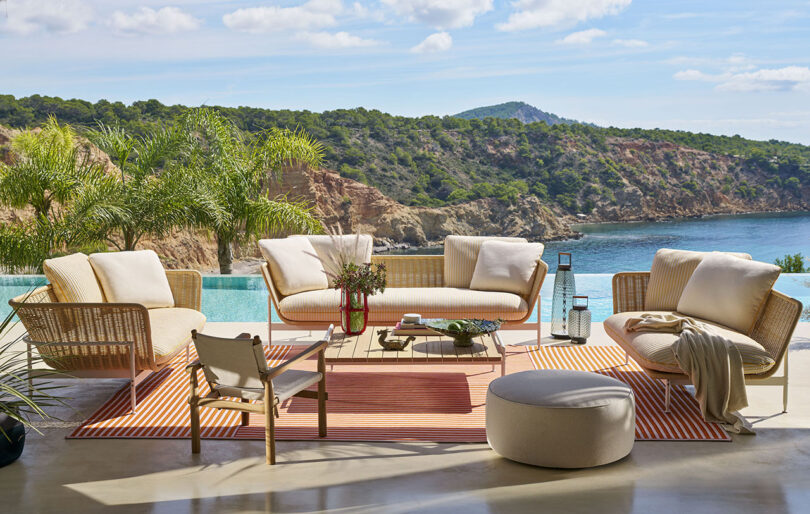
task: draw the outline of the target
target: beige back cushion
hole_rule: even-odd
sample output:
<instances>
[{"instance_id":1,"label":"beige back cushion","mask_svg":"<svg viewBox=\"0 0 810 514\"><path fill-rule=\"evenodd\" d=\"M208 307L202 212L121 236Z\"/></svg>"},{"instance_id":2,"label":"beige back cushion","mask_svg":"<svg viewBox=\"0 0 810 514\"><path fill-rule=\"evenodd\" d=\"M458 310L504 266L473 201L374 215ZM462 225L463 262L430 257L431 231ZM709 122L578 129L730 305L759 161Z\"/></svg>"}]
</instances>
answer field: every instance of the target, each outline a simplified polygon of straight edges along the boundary
<instances>
[{"instance_id":1,"label":"beige back cushion","mask_svg":"<svg viewBox=\"0 0 810 514\"><path fill-rule=\"evenodd\" d=\"M317 255L321 260L327 275L328 287L334 287L334 276L340 272L341 265L344 261L359 264L370 263L373 249L373 241L371 236L367 234L357 234L355 235L341 235L337 236L321 235L293 236L294 237L306 237L312 245Z\"/></svg>"},{"instance_id":2,"label":"beige back cushion","mask_svg":"<svg viewBox=\"0 0 810 514\"><path fill-rule=\"evenodd\" d=\"M526 243L526 239L522 238L508 237L468 236L448 235L444 243L444 283L446 287L469 288L476 265L479 251L482 244L486 241L491 240Z\"/></svg>"},{"instance_id":3,"label":"beige back cushion","mask_svg":"<svg viewBox=\"0 0 810 514\"><path fill-rule=\"evenodd\" d=\"M750 331L765 300L781 271L779 267L771 264L740 259L732 256L717 253L713 253L704 257L686 284L677 306L677 311L683 314L703 318L746 334Z\"/></svg>"},{"instance_id":4,"label":"beige back cushion","mask_svg":"<svg viewBox=\"0 0 810 514\"><path fill-rule=\"evenodd\" d=\"M652 265L645 298L645 310L675 311L682 292L693 272L705 255L711 252L703 252L668 249L660 249L655 255ZM738 258L751 260L751 256L743 253L726 253Z\"/></svg>"},{"instance_id":5,"label":"beige back cushion","mask_svg":"<svg viewBox=\"0 0 810 514\"><path fill-rule=\"evenodd\" d=\"M306 237L290 237L285 239L264 239L259 241L259 247L262 254L267 261L273 281L281 294L287 296L305 291L325 289L329 286L324 267L311 242Z\"/></svg>"},{"instance_id":6,"label":"beige back cushion","mask_svg":"<svg viewBox=\"0 0 810 514\"><path fill-rule=\"evenodd\" d=\"M531 281L544 250L544 245L540 243L519 243L490 240L483 243L480 248L476 264L470 285L470 289L486 291L497 291L514 293L526 297L531 291L532 285Z\"/></svg>"},{"instance_id":7,"label":"beige back cushion","mask_svg":"<svg viewBox=\"0 0 810 514\"><path fill-rule=\"evenodd\" d=\"M43 270L47 279L52 286L58 302L85 303L99 303L105 301L104 295L87 255L79 252L71 255L45 260L43 264Z\"/></svg>"},{"instance_id":8,"label":"beige back cushion","mask_svg":"<svg viewBox=\"0 0 810 514\"><path fill-rule=\"evenodd\" d=\"M174 307L174 298L164 269L157 254L151 250L143 250L90 254L89 260L101 284L108 303L133 303L140 304L148 308Z\"/></svg>"},{"instance_id":9,"label":"beige back cushion","mask_svg":"<svg viewBox=\"0 0 810 514\"><path fill-rule=\"evenodd\" d=\"M208 336L198 333L193 341L207 381L211 384L222 386L240 388L263 388L260 372L268 370L267 364L261 343L255 344L252 338L238 339L230 339Z\"/></svg>"}]
</instances>

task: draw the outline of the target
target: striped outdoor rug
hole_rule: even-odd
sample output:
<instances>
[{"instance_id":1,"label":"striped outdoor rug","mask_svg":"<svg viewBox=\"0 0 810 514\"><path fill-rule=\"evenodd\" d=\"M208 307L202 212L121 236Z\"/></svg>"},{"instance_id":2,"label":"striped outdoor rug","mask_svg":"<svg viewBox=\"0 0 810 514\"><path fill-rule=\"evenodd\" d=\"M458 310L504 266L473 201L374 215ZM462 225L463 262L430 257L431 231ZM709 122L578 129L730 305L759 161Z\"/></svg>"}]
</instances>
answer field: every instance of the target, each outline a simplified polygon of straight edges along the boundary
<instances>
[{"instance_id":1,"label":"striped outdoor rug","mask_svg":"<svg viewBox=\"0 0 810 514\"><path fill-rule=\"evenodd\" d=\"M499 366L493 372L489 365L458 365L405 366L389 365L337 365L328 372L328 439L346 441L396 441L485 442L485 398L489 382L499 376ZM511 347L506 366L509 373L535 368L592 370L611 375L630 384L637 395L637 437L641 440L729 440L724 431L702 421L695 400L679 389L674 389L672 414L664 414L660 407L660 388L633 365L625 366L622 352L617 348L531 348ZM184 370L186 357L178 356L167 368L150 376L138 386L138 413L130 415L128 387L124 387L67 438L80 439L107 438L189 438L188 377ZM263 416L251 413L249 426L241 426L239 412L201 408L202 438L260 440L264 439ZM292 398L282 403L277 426L277 440L317 440L317 407L315 399ZM289 357L295 347L278 345L265 349L271 367ZM201 371L198 377L204 394L208 393ZM314 370L315 360L308 360L304 365ZM196 357L192 346L192 361Z\"/></svg>"},{"instance_id":2,"label":"striped outdoor rug","mask_svg":"<svg viewBox=\"0 0 810 514\"><path fill-rule=\"evenodd\" d=\"M560 346L533 348L529 350L529 356L536 369L570 369L597 372L617 379L631 386L634 392L636 403L636 440L698 440L731 441L731 436L719 425L704 421L697 402L682 386L672 386L671 408L669 413L663 412L664 392L663 384L647 376L632 358L625 365L625 354L621 348L612 346L599 346L583 347Z\"/></svg>"}]
</instances>

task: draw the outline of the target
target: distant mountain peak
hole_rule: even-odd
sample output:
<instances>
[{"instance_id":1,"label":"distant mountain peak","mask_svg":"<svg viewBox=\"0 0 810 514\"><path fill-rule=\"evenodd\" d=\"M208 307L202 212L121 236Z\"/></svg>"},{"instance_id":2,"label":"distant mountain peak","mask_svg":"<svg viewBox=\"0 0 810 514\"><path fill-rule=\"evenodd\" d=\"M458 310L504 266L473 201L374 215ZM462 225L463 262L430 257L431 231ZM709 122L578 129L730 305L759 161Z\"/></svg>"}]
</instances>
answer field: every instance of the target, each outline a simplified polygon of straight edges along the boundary
<instances>
[{"instance_id":1,"label":"distant mountain peak","mask_svg":"<svg viewBox=\"0 0 810 514\"><path fill-rule=\"evenodd\" d=\"M545 112L533 106L521 101L512 101L496 105L480 107L468 110L454 115L454 117L466 119L483 119L489 117L507 119L512 118L517 119L524 123L540 122L544 122L549 125L560 124L574 124L583 123L576 120L564 118L552 113Z\"/></svg>"}]
</instances>

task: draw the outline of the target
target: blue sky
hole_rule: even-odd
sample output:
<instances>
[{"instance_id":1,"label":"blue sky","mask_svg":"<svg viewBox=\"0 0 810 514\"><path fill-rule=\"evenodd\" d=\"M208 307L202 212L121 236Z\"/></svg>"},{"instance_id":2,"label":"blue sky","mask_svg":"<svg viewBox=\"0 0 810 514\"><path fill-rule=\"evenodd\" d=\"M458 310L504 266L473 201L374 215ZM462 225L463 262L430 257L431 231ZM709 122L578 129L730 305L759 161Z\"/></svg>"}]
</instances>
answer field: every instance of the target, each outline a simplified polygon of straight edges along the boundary
<instances>
[{"instance_id":1,"label":"blue sky","mask_svg":"<svg viewBox=\"0 0 810 514\"><path fill-rule=\"evenodd\" d=\"M216 1L188 2L181 0L0 0L0 93L26 96L34 93L95 101L102 98L127 102L155 98L166 103L322 110L362 106L401 115L450 114L469 108L520 99L552 113L604 125L678 129L810 143L810 0L761 2L598 0L403 0Z\"/></svg>"}]
</instances>

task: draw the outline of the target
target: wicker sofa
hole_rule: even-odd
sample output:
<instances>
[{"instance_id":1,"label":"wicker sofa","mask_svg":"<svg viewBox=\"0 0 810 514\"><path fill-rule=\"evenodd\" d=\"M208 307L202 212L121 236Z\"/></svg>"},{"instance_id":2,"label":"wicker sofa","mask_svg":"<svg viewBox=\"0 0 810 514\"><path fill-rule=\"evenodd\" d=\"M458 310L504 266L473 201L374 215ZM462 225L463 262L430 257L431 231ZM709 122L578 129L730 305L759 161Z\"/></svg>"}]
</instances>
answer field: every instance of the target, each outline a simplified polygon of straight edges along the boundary
<instances>
[{"instance_id":1,"label":"wicker sofa","mask_svg":"<svg viewBox=\"0 0 810 514\"><path fill-rule=\"evenodd\" d=\"M469 278L467 284L451 283L445 272L453 269L444 255L376 255L369 257L372 263L386 265L387 285L385 292L369 296L369 323L390 325L399 322L403 314L414 312L428 318L451 317L476 317L488 319L502 318L506 327L524 324L536 307L539 319L540 301L540 289L548 271L548 265L538 258L536 268L531 278L528 294L520 295L508 292L475 290L469 288ZM261 268L268 291L268 320L274 307L283 324L299 328L314 329L340 323L339 316L340 291L328 288L284 296L279 291L269 265L266 261ZM268 322L269 337L272 342L272 323ZM496 238L503 240L526 241L519 238ZM540 324L536 323L538 341L540 337ZM469 237L469 241L489 239Z\"/></svg>"},{"instance_id":2,"label":"wicker sofa","mask_svg":"<svg viewBox=\"0 0 810 514\"><path fill-rule=\"evenodd\" d=\"M709 325L736 345L741 353L747 385L777 385L783 387L783 411L787 411L788 393L788 346L802 311L802 303L775 290L770 290L750 331L744 334L704 319L697 319ZM651 273L647 272L622 272L615 275L612 280L614 315L603 322L607 334L623 348L628 356L633 358L650 377L664 381L664 410L668 412L671 398L671 385L676 384L686 385L690 383L689 379L678 366L670 349L677 338L677 334L661 333L630 333L623 327L626 320L644 313L671 312L644 309ZM783 366L782 376L774 376L781 362Z\"/></svg>"},{"instance_id":3,"label":"wicker sofa","mask_svg":"<svg viewBox=\"0 0 810 514\"><path fill-rule=\"evenodd\" d=\"M148 309L142 305L134 303L67 303L58 301L53 285L49 284L10 300L9 304L15 309L27 332L29 367L32 363L34 346L46 364L70 377L87 378L128 378L130 382L130 395L132 410L136 410L136 385L152 372L161 370L177 355L185 350L187 356L192 330L201 330L206 321L201 309L202 275L192 270L165 270L174 300L174 307Z\"/></svg>"}]
</instances>

